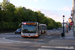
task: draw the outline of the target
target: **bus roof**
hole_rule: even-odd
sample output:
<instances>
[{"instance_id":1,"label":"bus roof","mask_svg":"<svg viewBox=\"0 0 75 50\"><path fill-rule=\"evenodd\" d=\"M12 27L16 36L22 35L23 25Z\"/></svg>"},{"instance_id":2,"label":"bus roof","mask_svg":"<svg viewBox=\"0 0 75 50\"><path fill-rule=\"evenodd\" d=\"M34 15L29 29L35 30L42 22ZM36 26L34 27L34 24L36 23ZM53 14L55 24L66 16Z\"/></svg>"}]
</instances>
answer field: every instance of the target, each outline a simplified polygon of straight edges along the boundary
<instances>
[{"instance_id":1,"label":"bus roof","mask_svg":"<svg viewBox=\"0 0 75 50\"><path fill-rule=\"evenodd\" d=\"M33 22L29 21L27 22L22 22L22 24L27 25L38 25L38 22Z\"/></svg>"},{"instance_id":2,"label":"bus roof","mask_svg":"<svg viewBox=\"0 0 75 50\"><path fill-rule=\"evenodd\" d=\"M47 26L46 24L41 24L38 26L42 25Z\"/></svg>"},{"instance_id":3,"label":"bus roof","mask_svg":"<svg viewBox=\"0 0 75 50\"><path fill-rule=\"evenodd\" d=\"M24 23L37 23L39 22L34 22L29 21L25 22L21 22Z\"/></svg>"}]
</instances>

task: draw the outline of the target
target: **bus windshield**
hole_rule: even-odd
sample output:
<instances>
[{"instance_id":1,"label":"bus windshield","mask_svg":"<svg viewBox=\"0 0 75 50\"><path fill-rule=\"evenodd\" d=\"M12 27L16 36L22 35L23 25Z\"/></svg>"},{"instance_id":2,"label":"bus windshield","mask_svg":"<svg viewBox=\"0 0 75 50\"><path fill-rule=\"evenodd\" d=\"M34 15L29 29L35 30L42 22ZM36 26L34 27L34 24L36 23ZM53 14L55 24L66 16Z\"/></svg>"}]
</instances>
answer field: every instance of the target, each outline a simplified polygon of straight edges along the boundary
<instances>
[{"instance_id":1,"label":"bus windshield","mask_svg":"<svg viewBox=\"0 0 75 50\"><path fill-rule=\"evenodd\" d=\"M23 33L36 33L36 25L23 25L22 28Z\"/></svg>"}]
</instances>

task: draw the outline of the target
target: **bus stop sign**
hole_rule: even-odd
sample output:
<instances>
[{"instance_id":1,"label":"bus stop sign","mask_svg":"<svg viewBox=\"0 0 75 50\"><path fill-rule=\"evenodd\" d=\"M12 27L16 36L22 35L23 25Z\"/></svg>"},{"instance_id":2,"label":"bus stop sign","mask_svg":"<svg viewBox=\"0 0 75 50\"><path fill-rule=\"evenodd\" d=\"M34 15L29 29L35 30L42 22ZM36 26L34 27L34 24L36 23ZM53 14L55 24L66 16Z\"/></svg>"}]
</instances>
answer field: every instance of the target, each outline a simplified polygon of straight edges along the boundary
<instances>
[{"instance_id":1,"label":"bus stop sign","mask_svg":"<svg viewBox=\"0 0 75 50\"><path fill-rule=\"evenodd\" d=\"M71 27L73 24L73 22L70 22Z\"/></svg>"}]
</instances>

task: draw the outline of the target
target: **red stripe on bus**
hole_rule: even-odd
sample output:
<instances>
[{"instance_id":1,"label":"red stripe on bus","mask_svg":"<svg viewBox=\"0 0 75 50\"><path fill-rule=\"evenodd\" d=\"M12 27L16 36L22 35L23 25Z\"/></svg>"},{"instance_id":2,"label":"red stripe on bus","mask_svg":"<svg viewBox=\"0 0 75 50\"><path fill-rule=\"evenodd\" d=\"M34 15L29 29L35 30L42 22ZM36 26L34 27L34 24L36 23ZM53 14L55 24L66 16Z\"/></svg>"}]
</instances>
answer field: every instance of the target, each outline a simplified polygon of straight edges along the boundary
<instances>
[{"instance_id":1,"label":"red stripe on bus","mask_svg":"<svg viewBox=\"0 0 75 50\"><path fill-rule=\"evenodd\" d=\"M37 36L29 36L21 35L21 37L39 37Z\"/></svg>"}]
</instances>

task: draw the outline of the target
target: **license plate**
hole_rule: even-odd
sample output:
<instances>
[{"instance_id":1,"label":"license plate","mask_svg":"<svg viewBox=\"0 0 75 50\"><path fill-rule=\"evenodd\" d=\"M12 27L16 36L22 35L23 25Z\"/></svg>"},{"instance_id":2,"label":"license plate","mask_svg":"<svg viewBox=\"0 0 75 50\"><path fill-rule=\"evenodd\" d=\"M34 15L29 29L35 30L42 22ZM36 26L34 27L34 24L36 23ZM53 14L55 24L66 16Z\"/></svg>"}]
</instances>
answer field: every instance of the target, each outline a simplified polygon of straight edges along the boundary
<instances>
[{"instance_id":1,"label":"license plate","mask_svg":"<svg viewBox=\"0 0 75 50\"><path fill-rule=\"evenodd\" d=\"M28 37L30 37L29 35Z\"/></svg>"}]
</instances>

